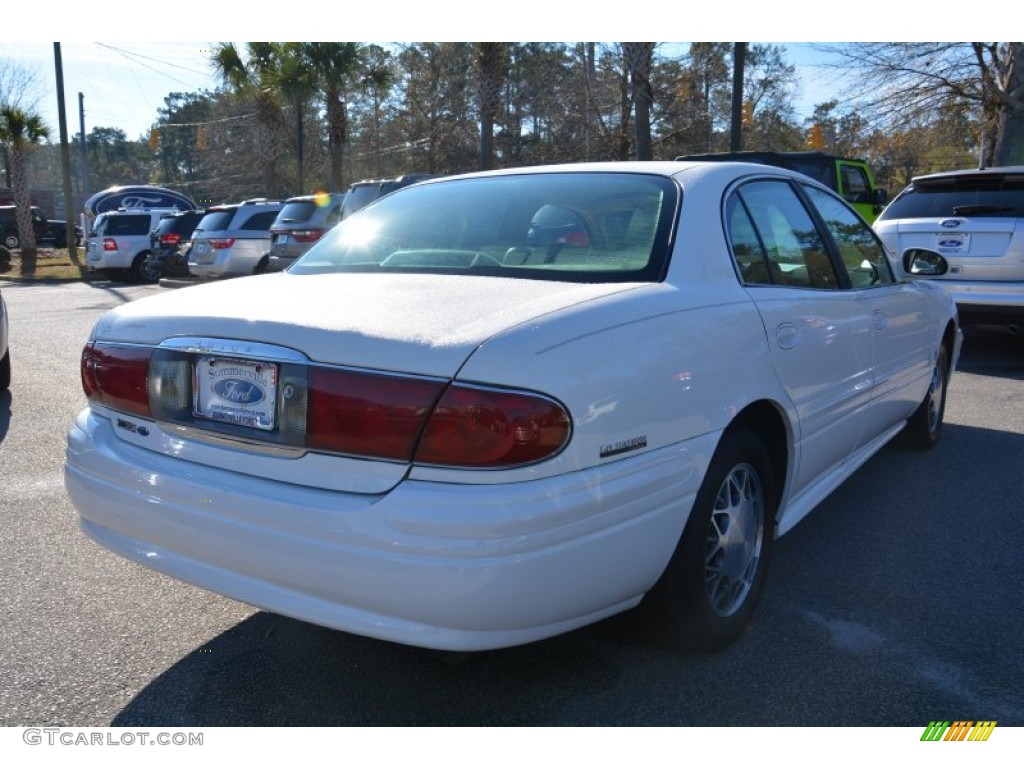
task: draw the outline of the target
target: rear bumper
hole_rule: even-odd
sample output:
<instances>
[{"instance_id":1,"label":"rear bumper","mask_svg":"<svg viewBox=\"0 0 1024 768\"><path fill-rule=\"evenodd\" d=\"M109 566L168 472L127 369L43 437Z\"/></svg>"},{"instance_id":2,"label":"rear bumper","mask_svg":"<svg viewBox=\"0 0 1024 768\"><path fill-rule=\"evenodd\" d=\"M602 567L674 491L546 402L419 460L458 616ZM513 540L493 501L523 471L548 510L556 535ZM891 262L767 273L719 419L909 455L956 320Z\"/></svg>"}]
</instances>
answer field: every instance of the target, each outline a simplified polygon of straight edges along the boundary
<instances>
[{"instance_id":1,"label":"rear bumper","mask_svg":"<svg viewBox=\"0 0 1024 768\"><path fill-rule=\"evenodd\" d=\"M482 650L526 643L570 630L633 607L660 576L676 545L719 434L714 434L589 470L529 482L481 485L404 481L385 494L353 494L299 486L191 463L135 446L118 437L110 420L87 409L79 415L69 434L65 478L69 495L80 514L82 530L96 542L147 567L267 610L341 630L411 645L452 650Z\"/></svg>"},{"instance_id":2,"label":"rear bumper","mask_svg":"<svg viewBox=\"0 0 1024 768\"><path fill-rule=\"evenodd\" d=\"M935 284L940 286L955 300L961 320L966 323L977 322L987 319L1003 323L1024 321L1024 281L1016 282L975 282L936 280Z\"/></svg>"}]
</instances>

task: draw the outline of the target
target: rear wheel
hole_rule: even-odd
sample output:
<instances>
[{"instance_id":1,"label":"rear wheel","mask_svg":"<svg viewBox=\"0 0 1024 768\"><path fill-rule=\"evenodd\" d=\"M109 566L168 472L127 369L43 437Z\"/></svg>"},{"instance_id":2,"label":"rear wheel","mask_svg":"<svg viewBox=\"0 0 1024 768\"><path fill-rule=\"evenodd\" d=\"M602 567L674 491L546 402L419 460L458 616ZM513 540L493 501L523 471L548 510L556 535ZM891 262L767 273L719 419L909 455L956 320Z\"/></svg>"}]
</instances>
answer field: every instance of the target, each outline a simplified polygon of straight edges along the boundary
<instances>
[{"instance_id":1,"label":"rear wheel","mask_svg":"<svg viewBox=\"0 0 1024 768\"><path fill-rule=\"evenodd\" d=\"M917 450L926 450L934 447L939 441L941 435L948 380L948 361L945 347L940 347L937 355L928 389L922 402L908 421L900 436L900 441L905 447Z\"/></svg>"},{"instance_id":2,"label":"rear wheel","mask_svg":"<svg viewBox=\"0 0 1024 768\"><path fill-rule=\"evenodd\" d=\"M726 431L710 464L677 548L664 574L645 599L645 609L651 613L657 632L670 642L690 650L713 651L722 649L734 641L749 623L760 594L774 535L776 497L770 458L760 439L745 427Z\"/></svg>"},{"instance_id":3,"label":"rear wheel","mask_svg":"<svg viewBox=\"0 0 1024 768\"><path fill-rule=\"evenodd\" d=\"M17 249L20 247L20 239L16 232L8 232L3 237L3 243L6 248L10 250Z\"/></svg>"},{"instance_id":4,"label":"rear wheel","mask_svg":"<svg viewBox=\"0 0 1024 768\"><path fill-rule=\"evenodd\" d=\"M160 277L160 270L149 260L150 252L144 252L137 255L133 261L132 265L128 271L128 278L131 282L140 283L150 283L158 281Z\"/></svg>"},{"instance_id":5,"label":"rear wheel","mask_svg":"<svg viewBox=\"0 0 1024 768\"><path fill-rule=\"evenodd\" d=\"M257 264L254 270L254 274L264 274L268 272L269 262L269 255L264 255Z\"/></svg>"}]
</instances>

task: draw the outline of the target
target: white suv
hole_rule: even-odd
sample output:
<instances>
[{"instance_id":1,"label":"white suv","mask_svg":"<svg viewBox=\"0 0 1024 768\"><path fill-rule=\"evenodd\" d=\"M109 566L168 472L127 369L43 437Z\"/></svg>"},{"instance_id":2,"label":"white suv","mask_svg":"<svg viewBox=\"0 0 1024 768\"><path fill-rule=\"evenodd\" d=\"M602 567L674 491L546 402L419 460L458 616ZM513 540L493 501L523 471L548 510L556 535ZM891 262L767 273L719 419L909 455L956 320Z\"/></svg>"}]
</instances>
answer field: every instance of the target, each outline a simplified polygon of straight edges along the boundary
<instances>
[{"instance_id":1,"label":"white suv","mask_svg":"<svg viewBox=\"0 0 1024 768\"><path fill-rule=\"evenodd\" d=\"M1005 326L1013 333L1024 332L1024 166L945 172L918 177L892 201L875 222L874 228L892 254L899 258L909 249L923 249L939 253L926 266L913 254L900 265L912 277L933 280L955 298L963 325Z\"/></svg>"},{"instance_id":2,"label":"white suv","mask_svg":"<svg viewBox=\"0 0 1024 768\"><path fill-rule=\"evenodd\" d=\"M103 213L98 216L88 238L86 248L86 266L89 271L116 271L125 273L131 282L155 282L161 275L146 263L150 252L150 233L159 221L162 215L177 210L164 208L145 208Z\"/></svg>"},{"instance_id":3,"label":"white suv","mask_svg":"<svg viewBox=\"0 0 1024 768\"><path fill-rule=\"evenodd\" d=\"M206 209L206 214L197 226L193 234L188 264L189 272L197 277L218 278L248 275L267 271L271 241L270 228L285 203L256 198L239 204L214 206Z\"/></svg>"}]
</instances>

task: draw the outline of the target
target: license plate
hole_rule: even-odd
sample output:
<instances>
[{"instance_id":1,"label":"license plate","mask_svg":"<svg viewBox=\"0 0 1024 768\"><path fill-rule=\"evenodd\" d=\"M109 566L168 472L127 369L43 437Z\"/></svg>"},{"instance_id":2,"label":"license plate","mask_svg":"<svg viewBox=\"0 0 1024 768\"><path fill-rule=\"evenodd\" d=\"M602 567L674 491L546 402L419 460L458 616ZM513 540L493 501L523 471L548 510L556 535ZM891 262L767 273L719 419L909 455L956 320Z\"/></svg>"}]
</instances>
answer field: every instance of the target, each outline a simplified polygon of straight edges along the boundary
<instances>
[{"instance_id":1,"label":"license plate","mask_svg":"<svg viewBox=\"0 0 1024 768\"><path fill-rule=\"evenodd\" d=\"M935 250L941 253L954 253L952 254L966 253L969 251L971 234L967 233L943 233L934 235L934 246Z\"/></svg>"},{"instance_id":2,"label":"license plate","mask_svg":"<svg viewBox=\"0 0 1024 768\"><path fill-rule=\"evenodd\" d=\"M195 415L201 418L265 430L272 430L275 426L277 378L277 366L271 363L258 362L228 358L199 356L195 365L196 382Z\"/></svg>"},{"instance_id":3,"label":"license plate","mask_svg":"<svg viewBox=\"0 0 1024 768\"><path fill-rule=\"evenodd\" d=\"M289 241L289 236L286 234L280 234L275 237L275 242L279 244L287 244Z\"/></svg>"}]
</instances>

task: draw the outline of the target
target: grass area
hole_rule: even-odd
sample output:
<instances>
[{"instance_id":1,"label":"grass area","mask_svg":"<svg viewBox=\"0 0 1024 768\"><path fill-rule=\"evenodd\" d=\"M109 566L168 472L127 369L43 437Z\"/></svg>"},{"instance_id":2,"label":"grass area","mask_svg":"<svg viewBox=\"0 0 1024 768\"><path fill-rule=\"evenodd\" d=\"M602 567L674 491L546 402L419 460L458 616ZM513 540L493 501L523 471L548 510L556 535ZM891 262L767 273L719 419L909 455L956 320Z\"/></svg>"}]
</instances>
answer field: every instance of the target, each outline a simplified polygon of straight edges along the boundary
<instances>
[{"instance_id":1,"label":"grass area","mask_svg":"<svg viewBox=\"0 0 1024 768\"><path fill-rule=\"evenodd\" d=\"M85 249L79 247L77 263L71 259L66 249L55 249L41 248L37 250L37 256L34 263L24 263L20 250L8 251L0 246L0 280L9 279L17 280L22 279L45 280L90 279L85 270Z\"/></svg>"}]
</instances>

